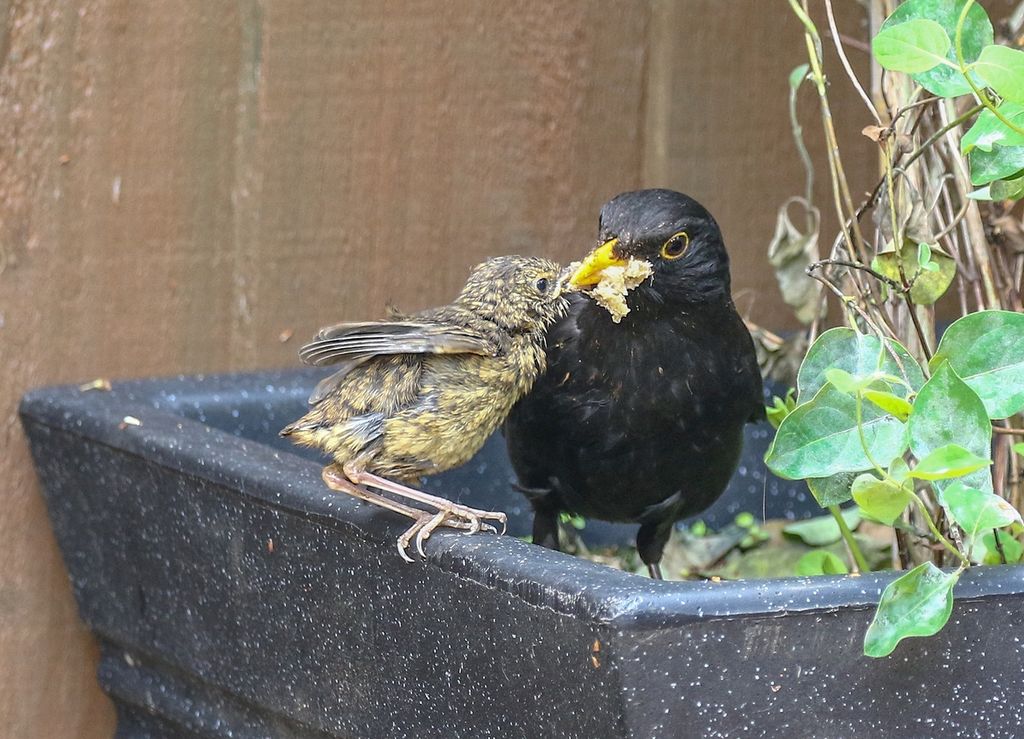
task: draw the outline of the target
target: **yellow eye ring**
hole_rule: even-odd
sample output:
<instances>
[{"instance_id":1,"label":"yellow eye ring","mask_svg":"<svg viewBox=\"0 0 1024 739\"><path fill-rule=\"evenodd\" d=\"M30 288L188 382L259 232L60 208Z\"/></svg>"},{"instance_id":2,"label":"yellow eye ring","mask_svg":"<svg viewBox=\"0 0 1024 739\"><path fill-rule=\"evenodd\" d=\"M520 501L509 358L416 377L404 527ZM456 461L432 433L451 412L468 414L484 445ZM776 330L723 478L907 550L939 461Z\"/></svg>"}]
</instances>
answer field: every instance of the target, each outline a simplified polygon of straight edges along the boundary
<instances>
[{"instance_id":1,"label":"yellow eye ring","mask_svg":"<svg viewBox=\"0 0 1024 739\"><path fill-rule=\"evenodd\" d=\"M660 253L661 257L668 260L673 260L678 259L685 255L689 248L690 240L688 235L684 230L676 233L667 240L662 247Z\"/></svg>"}]
</instances>

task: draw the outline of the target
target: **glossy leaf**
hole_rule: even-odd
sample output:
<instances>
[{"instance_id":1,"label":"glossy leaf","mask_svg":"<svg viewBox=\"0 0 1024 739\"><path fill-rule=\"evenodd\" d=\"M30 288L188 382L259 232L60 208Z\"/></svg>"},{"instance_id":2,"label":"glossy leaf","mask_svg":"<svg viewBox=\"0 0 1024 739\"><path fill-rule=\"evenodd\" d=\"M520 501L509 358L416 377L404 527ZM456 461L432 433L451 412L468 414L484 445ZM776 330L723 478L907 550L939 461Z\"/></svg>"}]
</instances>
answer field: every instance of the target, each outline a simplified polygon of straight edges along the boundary
<instances>
[{"instance_id":1,"label":"glossy leaf","mask_svg":"<svg viewBox=\"0 0 1024 739\"><path fill-rule=\"evenodd\" d=\"M912 451L918 459L923 459L936 450L951 444L957 444L980 458L990 459L991 425L983 403L976 393L961 380L947 362L943 361L937 366L931 379L923 386L914 403L914 409L908 423ZM988 492L992 492L992 479L988 468L975 470L961 478L965 484ZM933 485L941 492L950 483L938 479Z\"/></svg>"},{"instance_id":2,"label":"glossy leaf","mask_svg":"<svg viewBox=\"0 0 1024 739\"><path fill-rule=\"evenodd\" d=\"M1024 52L1005 46L992 44L983 48L974 67L981 78L1005 100L1016 102L1024 102Z\"/></svg>"},{"instance_id":3,"label":"glossy leaf","mask_svg":"<svg viewBox=\"0 0 1024 739\"><path fill-rule=\"evenodd\" d=\"M910 296L912 301L920 305L931 305L946 292L955 277L956 271L956 262L952 257L936 248L928 247L929 262L921 264L918 258L920 247L925 245L916 245L911 241L905 239L899 253L891 248L878 253L872 261L872 267L881 274L897 282L901 281L900 266L902 265L904 275L911 284ZM936 265L934 269L927 268L928 263Z\"/></svg>"},{"instance_id":4,"label":"glossy leaf","mask_svg":"<svg viewBox=\"0 0 1024 739\"><path fill-rule=\"evenodd\" d=\"M819 505L823 508L827 508L833 505L840 505L852 499L851 490L852 483L860 471L833 474L829 477L817 478L808 478L806 482L810 491Z\"/></svg>"},{"instance_id":5,"label":"glossy leaf","mask_svg":"<svg viewBox=\"0 0 1024 739\"><path fill-rule=\"evenodd\" d=\"M866 456L858 430L855 399L839 391L829 384L822 388L812 400L799 406L783 420L765 457L766 464L776 475L789 479L798 479L827 477L836 473L859 471L872 466ZM887 464L894 457L902 454L907 447L906 427L903 423L869 403L863 403L862 422L864 440L873 458Z\"/></svg>"},{"instance_id":6,"label":"glossy leaf","mask_svg":"<svg viewBox=\"0 0 1024 739\"><path fill-rule=\"evenodd\" d=\"M826 369L841 369L856 377L863 377L878 372L889 374L900 378L917 391L924 383L923 371L902 345L892 341L886 341L892 352L884 348L878 337L860 333L851 328L839 327L823 332L809 348L798 372L798 401L802 403L811 398L827 383ZM908 390L897 384L891 390L900 397L906 397ZM894 359L893 352L899 360Z\"/></svg>"},{"instance_id":7,"label":"glossy leaf","mask_svg":"<svg viewBox=\"0 0 1024 739\"><path fill-rule=\"evenodd\" d=\"M910 73L924 72L946 62L946 55L951 46L950 37L942 27L934 21L918 18L884 28L872 39L872 53L881 66L889 70Z\"/></svg>"},{"instance_id":8,"label":"glossy leaf","mask_svg":"<svg viewBox=\"0 0 1024 739\"><path fill-rule=\"evenodd\" d=\"M999 528L1022 521L1020 513L1004 499L996 494L967 487L957 481L946 489L943 496L944 503L953 519L961 527L968 538L973 538L985 530Z\"/></svg>"},{"instance_id":9,"label":"glossy leaf","mask_svg":"<svg viewBox=\"0 0 1024 739\"><path fill-rule=\"evenodd\" d=\"M840 558L831 552L819 549L807 553L798 560L795 569L795 575L800 576L839 575L848 574L849 570Z\"/></svg>"},{"instance_id":10,"label":"glossy leaf","mask_svg":"<svg viewBox=\"0 0 1024 739\"><path fill-rule=\"evenodd\" d=\"M852 495L858 506L865 514L887 525L891 525L902 513L912 499L912 490L909 486L896 484L888 480L881 480L870 473L865 473L858 476L852 486Z\"/></svg>"},{"instance_id":11,"label":"glossy leaf","mask_svg":"<svg viewBox=\"0 0 1024 739\"><path fill-rule=\"evenodd\" d=\"M987 184L994 181L1013 177L1024 169L1024 146L994 146L990 152L976 149L969 154L970 171L972 184L979 186Z\"/></svg>"},{"instance_id":12,"label":"glossy leaf","mask_svg":"<svg viewBox=\"0 0 1024 739\"><path fill-rule=\"evenodd\" d=\"M990 196L992 200L1002 201L1003 200L1017 200L1024 199L1024 176L1015 179L1007 180L998 180L992 183L990 187Z\"/></svg>"},{"instance_id":13,"label":"glossy leaf","mask_svg":"<svg viewBox=\"0 0 1024 739\"><path fill-rule=\"evenodd\" d=\"M910 477L928 480L935 480L956 478L984 468L988 468L992 463L990 459L976 455L956 444L950 444L934 450L919 462L915 468L910 472Z\"/></svg>"},{"instance_id":14,"label":"glossy leaf","mask_svg":"<svg viewBox=\"0 0 1024 739\"><path fill-rule=\"evenodd\" d=\"M1019 133L1008 127L990 110L986 108L978 116L975 122L965 134L961 140L961 151L966 154L975 149L991 152L994 145L1006 147L1017 146L1024 146L1024 134ZM999 113L1019 127L1024 128L1024 104L1013 102L1004 102L998 106Z\"/></svg>"},{"instance_id":15,"label":"glossy leaf","mask_svg":"<svg viewBox=\"0 0 1024 739\"><path fill-rule=\"evenodd\" d=\"M949 40L953 43L960 13L967 0L908 0L899 5L881 26L879 33L900 24L922 19L934 21L944 29ZM984 47L993 43L993 29L986 12L979 4L975 3L967 14L962 32L961 44L965 60L968 64L976 60ZM970 93L971 88L959 70L945 64L941 64L924 71L912 73L912 78L933 94L945 97L953 97ZM944 56L949 61L957 65L955 48L952 43Z\"/></svg>"},{"instance_id":16,"label":"glossy leaf","mask_svg":"<svg viewBox=\"0 0 1024 739\"><path fill-rule=\"evenodd\" d=\"M911 403L903 398L890 392L868 389L863 391L864 398L888 413L903 421L908 419L913 407Z\"/></svg>"},{"instance_id":17,"label":"glossy leaf","mask_svg":"<svg viewBox=\"0 0 1024 739\"><path fill-rule=\"evenodd\" d=\"M929 636L938 632L947 622L952 610L953 599L952 590L959 577L959 573L946 573L927 561L890 583L884 590L873 620L866 633L864 643L864 654L871 657L883 657L889 655L903 638L916 636Z\"/></svg>"},{"instance_id":18,"label":"glossy leaf","mask_svg":"<svg viewBox=\"0 0 1024 739\"><path fill-rule=\"evenodd\" d=\"M831 514L793 523L784 527L783 532L787 535L798 537L807 545L816 547L825 546L840 541L841 533L838 525ZM841 514L848 527L852 530L858 527L862 518L857 508L843 509Z\"/></svg>"},{"instance_id":19,"label":"glossy leaf","mask_svg":"<svg viewBox=\"0 0 1024 739\"><path fill-rule=\"evenodd\" d=\"M970 388L981 398L989 418L1006 418L1024 409L1024 314L1008 311L978 311L953 322L943 334L930 365L933 370L945 361Z\"/></svg>"}]
</instances>

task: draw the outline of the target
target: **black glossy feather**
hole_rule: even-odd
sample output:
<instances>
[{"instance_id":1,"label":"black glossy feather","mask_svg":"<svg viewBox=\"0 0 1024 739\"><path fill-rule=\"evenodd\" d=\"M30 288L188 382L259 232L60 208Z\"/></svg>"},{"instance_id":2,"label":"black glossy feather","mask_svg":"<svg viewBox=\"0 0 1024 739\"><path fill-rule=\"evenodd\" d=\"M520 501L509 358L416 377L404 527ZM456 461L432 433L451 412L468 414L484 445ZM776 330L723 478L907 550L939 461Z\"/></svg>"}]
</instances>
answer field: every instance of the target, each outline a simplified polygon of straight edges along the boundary
<instances>
[{"instance_id":1,"label":"black glossy feather","mask_svg":"<svg viewBox=\"0 0 1024 739\"><path fill-rule=\"evenodd\" d=\"M547 371L514 409L506 424L507 443L514 468L535 509L534 541L557 548L557 514L563 510L598 519L641 523L637 544L644 562L656 566L673 522L706 509L723 491L740 457L744 424L763 415L762 383L751 338L729 296L728 261L717 225L702 207L679 193L658 190L622 195L602 209L601 240L619 238L622 254L651 260L655 274L627 297L631 311L618 325L589 297L573 295L567 315L548 329ZM685 228L690 234L692 253L675 262L659 261L660 245L672 234Z\"/></svg>"}]
</instances>

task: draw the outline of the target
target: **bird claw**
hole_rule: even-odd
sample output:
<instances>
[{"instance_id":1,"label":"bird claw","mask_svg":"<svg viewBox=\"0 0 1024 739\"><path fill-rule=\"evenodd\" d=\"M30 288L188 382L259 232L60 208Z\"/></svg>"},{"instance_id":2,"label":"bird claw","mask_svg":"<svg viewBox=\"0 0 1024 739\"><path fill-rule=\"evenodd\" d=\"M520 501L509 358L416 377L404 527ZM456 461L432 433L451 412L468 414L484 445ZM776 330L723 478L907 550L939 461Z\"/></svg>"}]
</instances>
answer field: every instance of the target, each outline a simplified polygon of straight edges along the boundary
<instances>
[{"instance_id":1,"label":"bird claw","mask_svg":"<svg viewBox=\"0 0 1024 739\"><path fill-rule=\"evenodd\" d=\"M424 512L397 540L398 551L403 560L410 562L415 561L408 553L412 546L421 558L426 558L425 543L436 529L443 527L465 530L466 534L474 534L483 531L499 535L504 534L507 526L507 515L501 512L482 511L453 503L434 513ZM484 518L501 523L501 531L495 526L485 522Z\"/></svg>"}]
</instances>

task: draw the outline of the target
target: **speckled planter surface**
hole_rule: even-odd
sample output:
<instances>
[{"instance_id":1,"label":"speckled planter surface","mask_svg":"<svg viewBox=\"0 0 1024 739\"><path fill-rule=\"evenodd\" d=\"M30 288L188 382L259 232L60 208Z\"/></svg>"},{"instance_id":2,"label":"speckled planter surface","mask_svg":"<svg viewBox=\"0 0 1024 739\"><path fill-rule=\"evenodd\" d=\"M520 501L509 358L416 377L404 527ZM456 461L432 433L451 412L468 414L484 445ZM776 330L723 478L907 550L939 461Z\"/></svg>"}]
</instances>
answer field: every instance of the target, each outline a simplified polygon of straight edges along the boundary
<instances>
[{"instance_id":1,"label":"speckled planter surface","mask_svg":"<svg viewBox=\"0 0 1024 739\"><path fill-rule=\"evenodd\" d=\"M61 388L33 391L22 404L22 415L82 616L102 641L101 683L119 707L119 736L586 737L625 736L870 736L1015 735L1022 725L1024 568L972 569L963 577L951 622L937 638L904 641L890 658L872 661L860 655L863 634L887 575L716 584L656 582L534 547L514 538L439 532L428 542L428 561L407 565L398 558L394 543L406 520L324 489L315 457L301 455L276 438L276 430L299 413L315 376L296 372L115 383L113 393ZM512 513L513 534L524 531L527 513L509 486L498 442L465 468L431 482L431 488ZM762 484L750 470L718 510L760 509ZM803 495L771 484L768 508ZM594 527L600 536L622 536L621 529ZM751 441L755 456L766 439Z\"/></svg>"}]
</instances>

